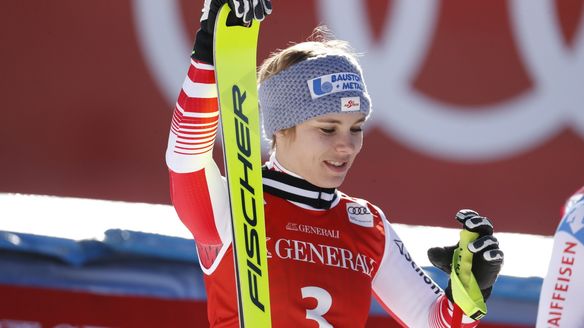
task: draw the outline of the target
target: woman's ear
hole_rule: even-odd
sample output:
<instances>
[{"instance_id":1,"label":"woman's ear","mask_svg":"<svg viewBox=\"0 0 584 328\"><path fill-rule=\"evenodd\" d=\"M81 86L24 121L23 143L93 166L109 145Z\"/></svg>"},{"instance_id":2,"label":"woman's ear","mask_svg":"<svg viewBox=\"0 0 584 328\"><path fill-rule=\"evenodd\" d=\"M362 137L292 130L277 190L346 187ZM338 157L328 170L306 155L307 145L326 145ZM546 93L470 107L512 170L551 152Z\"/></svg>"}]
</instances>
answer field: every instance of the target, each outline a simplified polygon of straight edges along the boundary
<instances>
[{"instance_id":1,"label":"woman's ear","mask_svg":"<svg viewBox=\"0 0 584 328\"><path fill-rule=\"evenodd\" d=\"M272 135L271 149L274 150L276 149L277 145L282 143L282 138L283 140L284 135L281 131L277 131Z\"/></svg>"},{"instance_id":2,"label":"woman's ear","mask_svg":"<svg viewBox=\"0 0 584 328\"><path fill-rule=\"evenodd\" d=\"M293 127L279 130L273 133L273 145L281 144L286 142L289 141L295 137L295 130L296 126Z\"/></svg>"},{"instance_id":3,"label":"woman's ear","mask_svg":"<svg viewBox=\"0 0 584 328\"><path fill-rule=\"evenodd\" d=\"M279 130L275 132L274 131L273 139L272 139L274 144L278 143L279 142L281 143L283 139L285 139L288 135L287 130L285 129L283 130Z\"/></svg>"}]
</instances>

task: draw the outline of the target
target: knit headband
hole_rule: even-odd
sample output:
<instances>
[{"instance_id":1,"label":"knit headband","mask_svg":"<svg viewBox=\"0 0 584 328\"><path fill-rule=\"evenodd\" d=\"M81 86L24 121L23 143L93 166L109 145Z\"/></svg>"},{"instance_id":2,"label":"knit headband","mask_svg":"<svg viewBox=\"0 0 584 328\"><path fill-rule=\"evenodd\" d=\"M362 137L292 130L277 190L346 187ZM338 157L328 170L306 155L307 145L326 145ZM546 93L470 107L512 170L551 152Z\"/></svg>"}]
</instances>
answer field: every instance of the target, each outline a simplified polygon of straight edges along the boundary
<instances>
[{"instance_id":1,"label":"knit headband","mask_svg":"<svg viewBox=\"0 0 584 328\"><path fill-rule=\"evenodd\" d=\"M262 82L259 87L259 101L262 114L265 137L270 139L275 132L284 129L289 128L315 117L330 113L344 113L359 112L368 117L370 110L370 98L358 63L350 57L341 55L326 55L309 58L293 65Z\"/></svg>"}]
</instances>

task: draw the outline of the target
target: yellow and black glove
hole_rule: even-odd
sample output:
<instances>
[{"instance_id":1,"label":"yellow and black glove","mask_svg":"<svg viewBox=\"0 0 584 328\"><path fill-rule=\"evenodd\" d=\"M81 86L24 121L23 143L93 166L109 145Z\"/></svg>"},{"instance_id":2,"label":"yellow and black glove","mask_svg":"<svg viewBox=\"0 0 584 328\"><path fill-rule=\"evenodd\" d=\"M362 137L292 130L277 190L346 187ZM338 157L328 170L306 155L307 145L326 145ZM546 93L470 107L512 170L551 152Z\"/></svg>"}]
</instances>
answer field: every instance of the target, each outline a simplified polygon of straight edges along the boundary
<instances>
[{"instance_id":1,"label":"yellow and black glove","mask_svg":"<svg viewBox=\"0 0 584 328\"><path fill-rule=\"evenodd\" d=\"M460 241L456 245L448 247L436 247L428 250L428 257L433 265L450 275L450 279L445 292L450 301L458 305L467 316L477 320L482 318L487 313L486 301L491 293L492 287L495 282L503 264L504 254L499 248L498 240L493 236L493 227L490 221L485 217L479 216L477 212L465 209L460 211L456 214L456 219L464 226L460 234Z\"/></svg>"},{"instance_id":2,"label":"yellow and black glove","mask_svg":"<svg viewBox=\"0 0 584 328\"><path fill-rule=\"evenodd\" d=\"M213 64L213 36L216 17L220 8L227 3L231 10L230 16L228 16L227 25L248 25L253 19L261 21L272 12L272 7L271 0L205 0L200 21L201 27L197 32L192 54L192 58L206 63Z\"/></svg>"}]
</instances>

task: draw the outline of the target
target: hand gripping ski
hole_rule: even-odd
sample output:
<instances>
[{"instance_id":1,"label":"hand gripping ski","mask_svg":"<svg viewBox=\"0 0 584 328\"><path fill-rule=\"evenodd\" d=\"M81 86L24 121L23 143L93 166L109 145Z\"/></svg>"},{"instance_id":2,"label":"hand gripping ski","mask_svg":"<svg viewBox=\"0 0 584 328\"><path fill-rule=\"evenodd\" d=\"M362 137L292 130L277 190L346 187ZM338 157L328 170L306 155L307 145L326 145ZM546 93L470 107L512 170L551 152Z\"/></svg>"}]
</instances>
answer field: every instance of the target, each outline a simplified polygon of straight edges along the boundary
<instances>
[{"instance_id":1,"label":"hand gripping ski","mask_svg":"<svg viewBox=\"0 0 584 328\"><path fill-rule=\"evenodd\" d=\"M472 271L473 254L468 250L468 245L479 237L478 233L467 230L465 226L460 233L460 238L458 246L454 251L452 262L452 270L450 275L452 295L455 303L455 312L453 315L453 323L460 326L461 318L456 318L457 316L461 317L460 310L472 319L479 320L487 314L487 308L482 293ZM457 213L457 219L464 225L468 219L477 213L473 211L468 211L468 213L464 210Z\"/></svg>"}]
</instances>

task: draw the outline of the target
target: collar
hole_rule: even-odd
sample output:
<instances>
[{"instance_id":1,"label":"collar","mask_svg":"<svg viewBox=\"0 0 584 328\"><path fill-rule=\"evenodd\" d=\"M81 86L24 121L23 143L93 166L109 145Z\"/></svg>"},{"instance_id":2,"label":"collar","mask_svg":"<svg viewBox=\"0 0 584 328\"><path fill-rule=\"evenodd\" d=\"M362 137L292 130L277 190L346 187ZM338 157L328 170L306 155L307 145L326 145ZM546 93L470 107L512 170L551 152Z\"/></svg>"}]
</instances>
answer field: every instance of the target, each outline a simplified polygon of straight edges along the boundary
<instances>
[{"instance_id":1,"label":"collar","mask_svg":"<svg viewBox=\"0 0 584 328\"><path fill-rule=\"evenodd\" d=\"M312 184L293 172L286 170L276 159L274 152L269 160L263 168L263 181L264 191L275 196L286 199L299 205L306 205L313 209L327 210L337 204L339 198L335 188L322 188Z\"/></svg>"}]
</instances>

